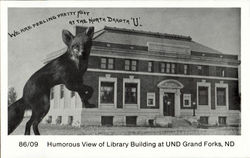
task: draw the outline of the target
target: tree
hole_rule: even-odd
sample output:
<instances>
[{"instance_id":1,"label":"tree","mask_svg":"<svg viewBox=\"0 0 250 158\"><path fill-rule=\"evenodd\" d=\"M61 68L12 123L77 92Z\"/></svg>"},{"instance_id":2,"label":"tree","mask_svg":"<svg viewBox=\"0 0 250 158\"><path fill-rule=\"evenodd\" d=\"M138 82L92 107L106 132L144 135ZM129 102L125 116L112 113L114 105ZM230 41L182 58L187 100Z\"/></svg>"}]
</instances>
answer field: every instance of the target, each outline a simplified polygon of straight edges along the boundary
<instances>
[{"instance_id":1,"label":"tree","mask_svg":"<svg viewBox=\"0 0 250 158\"><path fill-rule=\"evenodd\" d=\"M8 91L8 106L15 102L17 98L17 94L15 88L14 87L10 87Z\"/></svg>"}]
</instances>

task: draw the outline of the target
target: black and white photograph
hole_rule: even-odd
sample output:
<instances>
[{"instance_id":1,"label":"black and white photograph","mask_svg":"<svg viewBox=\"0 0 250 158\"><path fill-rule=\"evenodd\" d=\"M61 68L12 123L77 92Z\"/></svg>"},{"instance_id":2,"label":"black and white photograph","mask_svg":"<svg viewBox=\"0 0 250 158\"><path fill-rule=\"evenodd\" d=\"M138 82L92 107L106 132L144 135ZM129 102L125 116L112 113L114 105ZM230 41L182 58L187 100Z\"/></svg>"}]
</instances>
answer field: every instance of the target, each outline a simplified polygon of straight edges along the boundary
<instances>
[{"instance_id":1,"label":"black and white photograph","mask_svg":"<svg viewBox=\"0 0 250 158\"><path fill-rule=\"evenodd\" d=\"M240 49L240 8L100 8L8 8L8 134L13 135L106 135L241 135L241 130Z\"/></svg>"}]
</instances>

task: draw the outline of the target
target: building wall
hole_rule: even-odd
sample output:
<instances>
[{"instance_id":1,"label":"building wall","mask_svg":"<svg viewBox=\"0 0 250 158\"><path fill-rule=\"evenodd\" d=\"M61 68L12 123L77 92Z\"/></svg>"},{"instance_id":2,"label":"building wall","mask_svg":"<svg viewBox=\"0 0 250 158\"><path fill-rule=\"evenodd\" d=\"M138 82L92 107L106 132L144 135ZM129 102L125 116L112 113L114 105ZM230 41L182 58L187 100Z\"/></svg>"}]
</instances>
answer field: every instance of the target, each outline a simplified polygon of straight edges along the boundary
<instances>
[{"instance_id":1,"label":"building wall","mask_svg":"<svg viewBox=\"0 0 250 158\"><path fill-rule=\"evenodd\" d=\"M88 71L85 76L84 78L85 84L89 85L94 88L94 92L93 96L90 101L91 102L98 106L98 89L99 77L105 77L106 74L110 74L112 78L117 78L117 107L122 109L123 105L122 101L123 99L123 91L122 87L123 79L125 78L129 78L129 76L134 76L134 78L139 79L140 79L141 85L140 103L141 103L140 107L144 109L147 108L159 108L159 99L160 98L156 97L156 106L154 107L147 107L146 99L147 97L147 92L154 92L158 97L159 95L159 89L157 86L157 84L164 80L172 79L176 80L180 82L184 85L183 89L181 89L181 108L185 109L185 107L183 107L183 94L191 94L191 102L195 102L198 100L196 99L197 93L197 82L202 82L202 80L206 80L206 82L211 83L211 109L216 109L215 104L215 83L219 83L222 81L229 86L229 109L232 110L240 110L239 98L238 91L238 81L225 80L213 79L187 78L183 77L161 76L138 75L132 74L115 73L97 72L92 72Z\"/></svg>"}]
</instances>

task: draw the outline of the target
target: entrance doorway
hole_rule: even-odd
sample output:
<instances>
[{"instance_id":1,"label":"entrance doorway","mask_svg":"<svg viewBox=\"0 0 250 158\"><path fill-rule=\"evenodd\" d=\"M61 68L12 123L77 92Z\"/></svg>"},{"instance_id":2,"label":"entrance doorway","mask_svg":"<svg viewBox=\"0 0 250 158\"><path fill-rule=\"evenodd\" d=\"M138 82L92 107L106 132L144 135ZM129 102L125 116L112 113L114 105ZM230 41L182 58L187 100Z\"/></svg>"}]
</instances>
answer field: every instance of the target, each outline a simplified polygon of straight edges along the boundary
<instances>
[{"instance_id":1,"label":"entrance doorway","mask_svg":"<svg viewBox=\"0 0 250 158\"><path fill-rule=\"evenodd\" d=\"M166 116L175 116L175 108L174 110L175 106L175 93L164 93L163 100L163 115Z\"/></svg>"},{"instance_id":2,"label":"entrance doorway","mask_svg":"<svg viewBox=\"0 0 250 158\"><path fill-rule=\"evenodd\" d=\"M183 84L176 80L170 79L168 80L164 80L157 84L159 85L157 85L159 88L159 96L160 112L161 116L165 116L178 117L180 116L180 109L181 111L180 102L181 94L180 89L184 88Z\"/></svg>"}]
</instances>

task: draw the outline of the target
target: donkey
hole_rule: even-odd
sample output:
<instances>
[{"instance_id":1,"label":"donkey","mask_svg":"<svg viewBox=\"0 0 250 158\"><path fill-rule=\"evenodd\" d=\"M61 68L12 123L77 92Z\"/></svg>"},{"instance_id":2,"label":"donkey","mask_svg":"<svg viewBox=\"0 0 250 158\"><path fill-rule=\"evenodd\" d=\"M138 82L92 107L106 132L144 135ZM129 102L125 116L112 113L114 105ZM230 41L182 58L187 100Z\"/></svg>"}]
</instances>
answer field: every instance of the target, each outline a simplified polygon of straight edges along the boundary
<instances>
[{"instance_id":1,"label":"donkey","mask_svg":"<svg viewBox=\"0 0 250 158\"><path fill-rule=\"evenodd\" d=\"M62 38L67 47L66 52L48 63L39 70L32 75L26 83L23 90L23 94L22 98L18 100L8 107L8 134L11 134L21 122L23 120L25 108L29 106L32 110L32 114L30 120L26 124L25 131L25 135L30 135L30 129L33 124L33 130L35 135L40 135L38 125L48 112L50 107L50 89L56 85L60 84L64 84L69 90L78 92L79 95L86 108L87 107L94 107L94 104L90 104L88 100L90 99L93 93L93 88L89 86L83 84L83 76L86 71L88 67L88 60L92 45L92 40L94 32L94 27L88 27L85 32L78 34L74 36L67 30L62 30Z\"/></svg>"}]
</instances>

